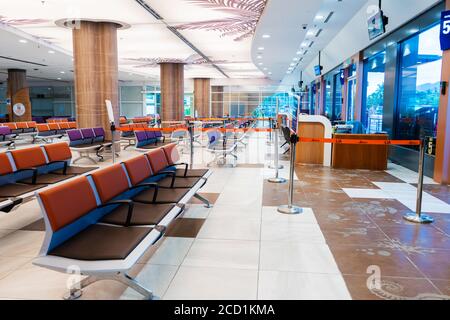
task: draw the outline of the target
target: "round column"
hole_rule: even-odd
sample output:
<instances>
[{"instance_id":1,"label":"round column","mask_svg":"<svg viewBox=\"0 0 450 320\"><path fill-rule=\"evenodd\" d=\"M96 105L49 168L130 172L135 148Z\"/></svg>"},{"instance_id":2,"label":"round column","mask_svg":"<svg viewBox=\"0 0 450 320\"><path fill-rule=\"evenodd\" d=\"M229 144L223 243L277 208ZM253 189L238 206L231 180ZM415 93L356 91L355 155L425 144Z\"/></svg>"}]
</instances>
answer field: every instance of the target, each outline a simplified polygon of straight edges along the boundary
<instances>
[{"instance_id":1,"label":"round column","mask_svg":"<svg viewBox=\"0 0 450 320\"><path fill-rule=\"evenodd\" d=\"M198 117L203 118L207 118L211 116L210 108L211 92L210 79L206 78L194 78L194 102L195 110L197 111Z\"/></svg>"},{"instance_id":2,"label":"round column","mask_svg":"<svg viewBox=\"0 0 450 320\"><path fill-rule=\"evenodd\" d=\"M26 77L26 71L19 69L8 69L8 90L9 96L11 100L11 104L8 110L9 118L11 122L32 121L32 114L30 98L29 93L29 88L27 84ZM18 116L14 114L13 110L13 106L18 103L22 103L25 107L25 112L22 116Z\"/></svg>"},{"instance_id":3,"label":"round column","mask_svg":"<svg viewBox=\"0 0 450 320\"><path fill-rule=\"evenodd\" d=\"M161 121L184 121L184 64L180 63L161 63L160 68L161 101Z\"/></svg>"}]
</instances>

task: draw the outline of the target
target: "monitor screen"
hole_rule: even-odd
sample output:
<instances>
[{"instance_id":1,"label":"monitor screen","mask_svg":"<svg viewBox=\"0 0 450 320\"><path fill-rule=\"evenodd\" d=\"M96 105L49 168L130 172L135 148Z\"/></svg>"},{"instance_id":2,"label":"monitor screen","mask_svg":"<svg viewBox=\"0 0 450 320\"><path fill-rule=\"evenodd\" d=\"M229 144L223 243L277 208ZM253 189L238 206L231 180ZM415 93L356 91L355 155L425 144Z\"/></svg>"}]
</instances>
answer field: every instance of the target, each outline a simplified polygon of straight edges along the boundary
<instances>
[{"instance_id":1,"label":"monitor screen","mask_svg":"<svg viewBox=\"0 0 450 320\"><path fill-rule=\"evenodd\" d=\"M322 69L320 65L316 65L314 68L315 76L319 76L321 75L321 71Z\"/></svg>"},{"instance_id":2,"label":"monitor screen","mask_svg":"<svg viewBox=\"0 0 450 320\"><path fill-rule=\"evenodd\" d=\"M368 29L370 41L385 33L385 27L383 19L383 12L380 10L375 14L371 16L368 20Z\"/></svg>"}]
</instances>

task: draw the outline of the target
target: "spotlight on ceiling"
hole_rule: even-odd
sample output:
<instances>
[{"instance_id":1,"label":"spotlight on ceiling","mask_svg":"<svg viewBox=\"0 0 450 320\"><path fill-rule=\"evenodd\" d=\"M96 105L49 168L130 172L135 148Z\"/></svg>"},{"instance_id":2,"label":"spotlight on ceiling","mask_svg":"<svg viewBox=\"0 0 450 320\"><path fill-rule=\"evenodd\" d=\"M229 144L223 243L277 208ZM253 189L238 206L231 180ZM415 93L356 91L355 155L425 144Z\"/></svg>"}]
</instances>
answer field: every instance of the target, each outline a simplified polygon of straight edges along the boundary
<instances>
[{"instance_id":1,"label":"spotlight on ceiling","mask_svg":"<svg viewBox=\"0 0 450 320\"><path fill-rule=\"evenodd\" d=\"M265 39L272 37L268 34L264 34L263 33L262 38L266 38Z\"/></svg>"}]
</instances>

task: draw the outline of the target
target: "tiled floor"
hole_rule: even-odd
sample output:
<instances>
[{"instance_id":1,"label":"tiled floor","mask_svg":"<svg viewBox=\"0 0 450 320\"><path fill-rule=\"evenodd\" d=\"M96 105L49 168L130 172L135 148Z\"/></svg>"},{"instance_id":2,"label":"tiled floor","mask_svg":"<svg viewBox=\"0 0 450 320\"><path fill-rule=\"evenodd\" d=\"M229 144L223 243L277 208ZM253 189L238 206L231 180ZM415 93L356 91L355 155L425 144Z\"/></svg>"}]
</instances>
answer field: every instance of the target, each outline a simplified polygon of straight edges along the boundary
<instances>
[{"instance_id":1,"label":"tiled floor","mask_svg":"<svg viewBox=\"0 0 450 320\"><path fill-rule=\"evenodd\" d=\"M183 217L170 227L165 237L156 248L150 249L130 272L143 284L153 290L157 299L427 299L450 299L450 187L437 185L426 179L423 209L437 218L433 225L412 225L401 217L414 209L417 174L392 163L386 172L334 170L317 166L296 166L294 190L294 203L305 209L301 215L282 215L277 212L277 205L287 204L287 184L269 184L266 179L274 176L274 171L267 167L273 159L273 146L267 145L267 134L253 134L246 148L240 148L237 168L213 167L214 172L201 193L215 205L209 209L196 200L189 204ZM32 266L32 260L39 252L44 236L39 207L35 200L8 214L0 214L0 299L60 299L71 281L71 276ZM85 290L82 299L140 299L139 294L111 280L96 283ZM212 157L201 148L196 148L195 165L202 168ZM288 157L280 155L280 162L285 167L279 172L282 177L288 177ZM130 150L121 154L121 160L139 154ZM110 164L108 159L101 166Z\"/></svg>"}]
</instances>

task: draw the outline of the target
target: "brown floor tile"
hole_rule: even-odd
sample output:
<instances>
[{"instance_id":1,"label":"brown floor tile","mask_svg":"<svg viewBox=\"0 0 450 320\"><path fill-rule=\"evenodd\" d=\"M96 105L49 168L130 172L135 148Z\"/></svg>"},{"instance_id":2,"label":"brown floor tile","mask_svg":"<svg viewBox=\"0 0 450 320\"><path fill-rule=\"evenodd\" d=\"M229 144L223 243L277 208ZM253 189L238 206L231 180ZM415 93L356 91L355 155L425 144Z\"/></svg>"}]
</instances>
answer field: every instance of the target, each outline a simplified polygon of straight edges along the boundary
<instances>
[{"instance_id":1,"label":"brown floor tile","mask_svg":"<svg viewBox=\"0 0 450 320\"><path fill-rule=\"evenodd\" d=\"M322 231L329 245L355 245L353 244L372 246L374 243L378 243L389 239L375 226L373 225L362 226L360 225L350 225L350 224L346 226L342 225L338 226L330 224L324 224L320 226Z\"/></svg>"},{"instance_id":2,"label":"brown floor tile","mask_svg":"<svg viewBox=\"0 0 450 320\"><path fill-rule=\"evenodd\" d=\"M426 184L425 186L424 184L424 191L445 202L449 204L450 204L450 186L448 185L430 185ZM412 184L416 187L417 187L417 184Z\"/></svg>"},{"instance_id":3,"label":"brown floor tile","mask_svg":"<svg viewBox=\"0 0 450 320\"><path fill-rule=\"evenodd\" d=\"M450 299L450 280L437 280L431 279L430 281L440 290L443 295L448 296L448 299Z\"/></svg>"},{"instance_id":4,"label":"brown floor tile","mask_svg":"<svg viewBox=\"0 0 450 320\"><path fill-rule=\"evenodd\" d=\"M380 189L376 185L369 181L370 180L357 178L356 179L344 180L338 181L338 184L340 188L353 188L372 189Z\"/></svg>"},{"instance_id":5,"label":"brown floor tile","mask_svg":"<svg viewBox=\"0 0 450 320\"><path fill-rule=\"evenodd\" d=\"M435 220L432 226L440 230L450 236L450 215L448 214L433 213L432 216Z\"/></svg>"},{"instance_id":6,"label":"brown floor tile","mask_svg":"<svg viewBox=\"0 0 450 320\"><path fill-rule=\"evenodd\" d=\"M368 279L370 275L366 276L344 276L347 287L353 299L358 300L406 300L429 299L439 299L441 293L426 279L401 278L389 277L381 277L381 284L380 289L368 289Z\"/></svg>"},{"instance_id":7,"label":"brown floor tile","mask_svg":"<svg viewBox=\"0 0 450 320\"><path fill-rule=\"evenodd\" d=\"M211 204L215 204L220 195L220 193L200 193L198 194L209 200ZM194 204L203 204L203 202L193 197L189 202L189 203Z\"/></svg>"},{"instance_id":8,"label":"brown floor tile","mask_svg":"<svg viewBox=\"0 0 450 320\"><path fill-rule=\"evenodd\" d=\"M442 249L450 249L450 237L430 225L424 225L410 224L412 225L392 226L379 226L387 236L393 240L401 242L403 245L415 248Z\"/></svg>"},{"instance_id":9,"label":"brown floor tile","mask_svg":"<svg viewBox=\"0 0 450 320\"><path fill-rule=\"evenodd\" d=\"M361 173L361 175L370 181L377 182L393 182L404 183L404 181L393 176L386 172L382 171L370 171L365 173Z\"/></svg>"},{"instance_id":10,"label":"brown floor tile","mask_svg":"<svg viewBox=\"0 0 450 320\"><path fill-rule=\"evenodd\" d=\"M430 279L439 279L446 280L450 279L450 250L434 250L434 252L422 253L413 253L409 254L409 257L414 264Z\"/></svg>"},{"instance_id":11,"label":"brown floor tile","mask_svg":"<svg viewBox=\"0 0 450 320\"><path fill-rule=\"evenodd\" d=\"M195 238L199 232L205 221L205 219L180 218L175 221L168 229L165 235L167 237L178 237L191 238Z\"/></svg>"},{"instance_id":12,"label":"brown floor tile","mask_svg":"<svg viewBox=\"0 0 450 320\"><path fill-rule=\"evenodd\" d=\"M26 226L19 230L26 231L45 231L45 223L44 219L40 219Z\"/></svg>"},{"instance_id":13,"label":"brown floor tile","mask_svg":"<svg viewBox=\"0 0 450 320\"><path fill-rule=\"evenodd\" d=\"M352 245L346 246L329 243L330 248L341 272L345 275L366 275L369 267L374 266L380 267L383 276L419 278L423 276L418 270L406 257L402 252L394 249L378 247L378 243L375 242L372 246L366 246Z\"/></svg>"},{"instance_id":14,"label":"brown floor tile","mask_svg":"<svg viewBox=\"0 0 450 320\"><path fill-rule=\"evenodd\" d=\"M320 208L320 207L313 208L314 213L319 224L321 228L345 227L352 226L365 226L374 225L372 221L368 217L368 216L358 209L350 209L344 206L342 207L328 208L324 207Z\"/></svg>"}]
</instances>

